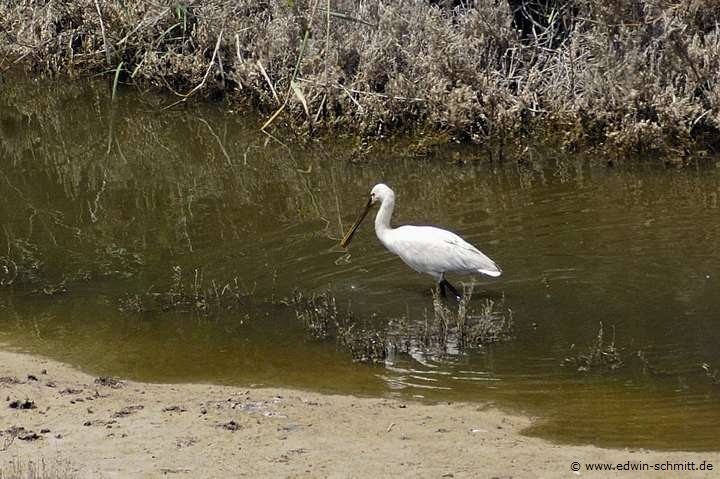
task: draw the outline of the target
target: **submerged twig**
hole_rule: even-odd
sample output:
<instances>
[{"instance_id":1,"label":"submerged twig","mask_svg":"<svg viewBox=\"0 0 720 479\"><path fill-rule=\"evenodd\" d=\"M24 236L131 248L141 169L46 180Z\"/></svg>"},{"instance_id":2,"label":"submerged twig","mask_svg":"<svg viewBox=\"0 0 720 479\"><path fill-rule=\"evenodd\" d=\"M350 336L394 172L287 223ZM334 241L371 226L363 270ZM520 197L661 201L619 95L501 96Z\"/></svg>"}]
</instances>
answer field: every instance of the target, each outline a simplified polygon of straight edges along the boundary
<instances>
[{"instance_id":1,"label":"submerged twig","mask_svg":"<svg viewBox=\"0 0 720 479\"><path fill-rule=\"evenodd\" d=\"M221 150L227 161L229 166L232 166L232 161L224 146L223 145L221 140L210 125L206 120L202 118L198 118L198 120L205 124L209 130L211 134L216 140Z\"/></svg>"}]
</instances>

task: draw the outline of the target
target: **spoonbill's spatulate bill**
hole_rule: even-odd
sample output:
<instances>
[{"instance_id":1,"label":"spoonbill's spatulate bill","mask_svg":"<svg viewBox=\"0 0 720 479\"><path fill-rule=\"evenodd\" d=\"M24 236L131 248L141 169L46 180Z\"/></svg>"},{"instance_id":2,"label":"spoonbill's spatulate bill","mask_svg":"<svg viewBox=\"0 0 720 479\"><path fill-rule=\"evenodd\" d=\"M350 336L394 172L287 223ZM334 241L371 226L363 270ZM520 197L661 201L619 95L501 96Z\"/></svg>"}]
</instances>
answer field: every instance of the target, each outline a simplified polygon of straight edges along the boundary
<instances>
[{"instance_id":1,"label":"spoonbill's spatulate bill","mask_svg":"<svg viewBox=\"0 0 720 479\"><path fill-rule=\"evenodd\" d=\"M446 288L459 299L461 295L445 278L445 273L482 274L494 277L500 276L502 272L495 262L473 246L452 232L431 226L403 226L392 229L390 222L395 203L395 194L386 184L377 184L371 191L370 196L361 214L340 243L342 247L346 247L363 220L374 205L379 203L380 207L375 219L375 232L380 242L391 252L397 255L415 271L428 274L434 278L443 297Z\"/></svg>"}]
</instances>

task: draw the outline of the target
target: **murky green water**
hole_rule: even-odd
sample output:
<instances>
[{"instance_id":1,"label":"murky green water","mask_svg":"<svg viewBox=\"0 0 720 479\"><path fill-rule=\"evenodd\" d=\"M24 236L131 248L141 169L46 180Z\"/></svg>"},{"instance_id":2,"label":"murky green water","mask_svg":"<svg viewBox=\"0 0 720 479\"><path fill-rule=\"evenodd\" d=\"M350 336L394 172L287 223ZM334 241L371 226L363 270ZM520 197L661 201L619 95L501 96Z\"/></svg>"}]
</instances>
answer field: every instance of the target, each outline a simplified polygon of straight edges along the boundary
<instances>
[{"instance_id":1,"label":"murky green water","mask_svg":"<svg viewBox=\"0 0 720 479\"><path fill-rule=\"evenodd\" d=\"M258 118L225 113L221 105L205 105L181 111L160 110L171 99L125 93L111 112L104 85L39 83L7 78L0 85L0 262L17 267L0 278L14 283L0 288L0 341L14 349L42 353L92 372L152 381L194 381L287 386L342 393L419 396L435 400L489 401L543 418L530 433L563 441L615 446L720 449L720 387L707 375L720 368L720 224L719 220L720 169L666 171L640 165L619 171L549 151L529 151L525 161L497 164L477 148L455 147L420 159L402 152L402 145L374 150L345 141L303 144L286 138L285 146L258 133ZM417 275L379 245L368 222L359 232L348 252L336 245L343 229L353 220L370 187L381 180L394 187L399 197L395 223L437 224L459 232L497 261L506 273L498 280L478 279L474 304L504 297L504 307L513 311L516 340L445 358L400 354L383 366L357 364L333 342L312 342L283 301L296 287L308 292L330 289L342 307L381 326L400 316L419 322L432 303L430 278ZM176 275L191 290L194 283L241 291L240 305L205 314L152 307L134 313L131 298L169 290ZM602 322L620 350L625 366L616 371L582 373L562 361L589 348Z\"/></svg>"}]
</instances>

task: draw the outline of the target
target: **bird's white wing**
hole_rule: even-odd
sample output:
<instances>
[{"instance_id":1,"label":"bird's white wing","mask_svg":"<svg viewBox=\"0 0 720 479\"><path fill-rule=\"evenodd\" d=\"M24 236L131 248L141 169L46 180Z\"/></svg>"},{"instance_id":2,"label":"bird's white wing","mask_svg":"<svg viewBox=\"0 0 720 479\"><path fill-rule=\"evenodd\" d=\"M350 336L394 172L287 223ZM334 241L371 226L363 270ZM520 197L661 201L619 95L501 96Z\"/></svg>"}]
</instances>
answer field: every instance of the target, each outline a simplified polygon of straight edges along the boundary
<instances>
[{"instance_id":1,"label":"bird's white wing","mask_svg":"<svg viewBox=\"0 0 720 479\"><path fill-rule=\"evenodd\" d=\"M472 245L450 231L428 226L403 226L393 230L391 241L385 246L400 257L410 266L417 271L428 273L452 272L459 273L472 273L477 272L493 276L500 276L501 270L492 260Z\"/></svg>"}]
</instances>

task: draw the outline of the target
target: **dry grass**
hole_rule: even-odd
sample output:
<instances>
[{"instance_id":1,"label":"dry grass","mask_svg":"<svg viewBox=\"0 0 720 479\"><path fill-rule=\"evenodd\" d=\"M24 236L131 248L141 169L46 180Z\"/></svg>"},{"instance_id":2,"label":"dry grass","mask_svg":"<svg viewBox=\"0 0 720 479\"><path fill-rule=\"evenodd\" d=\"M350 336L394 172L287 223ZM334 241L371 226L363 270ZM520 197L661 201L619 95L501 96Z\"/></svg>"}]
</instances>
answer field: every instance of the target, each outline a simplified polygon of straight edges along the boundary
<instances>
[{"instance_id":1,"label":"dry grass","mask_svg":"<svg viewBox=\"0 0 720 479\"><path fill-rule=\"evenodd\" d=\"M43 459L36 461L25 461L17 458L13 458L3 463L0 467L0 479L71 479L77 477L69 468L68 466L57 462L50 464Z\"/></svg>"},{"instance_id":2,"label":"dry grass","mask_svg":"<svg viewBox=\"0 0 720 479\"><path fill-rule=\"evenodd\" d=\"M568 147L589 144L623 153L654 150L670 153L672 161L682 162L691 148L716 147L720 123L720 12L714 0L613 2L520 0L483 2L357 2L346 0L248 1L146 1L104 2L98 10L94 1L54 2L47 0L20 0L0 3L0 54L7 65L19 60L37 71L70 73L105 72L110 80L173 90L179 104L196 94L248 103L267 113L269 130L284 121L301 131L346 129L367 136L380 136L390 131L417 129L446 131L448 138L506 141L517 135L559 128Z\"/></svg>"}]
</instances>

